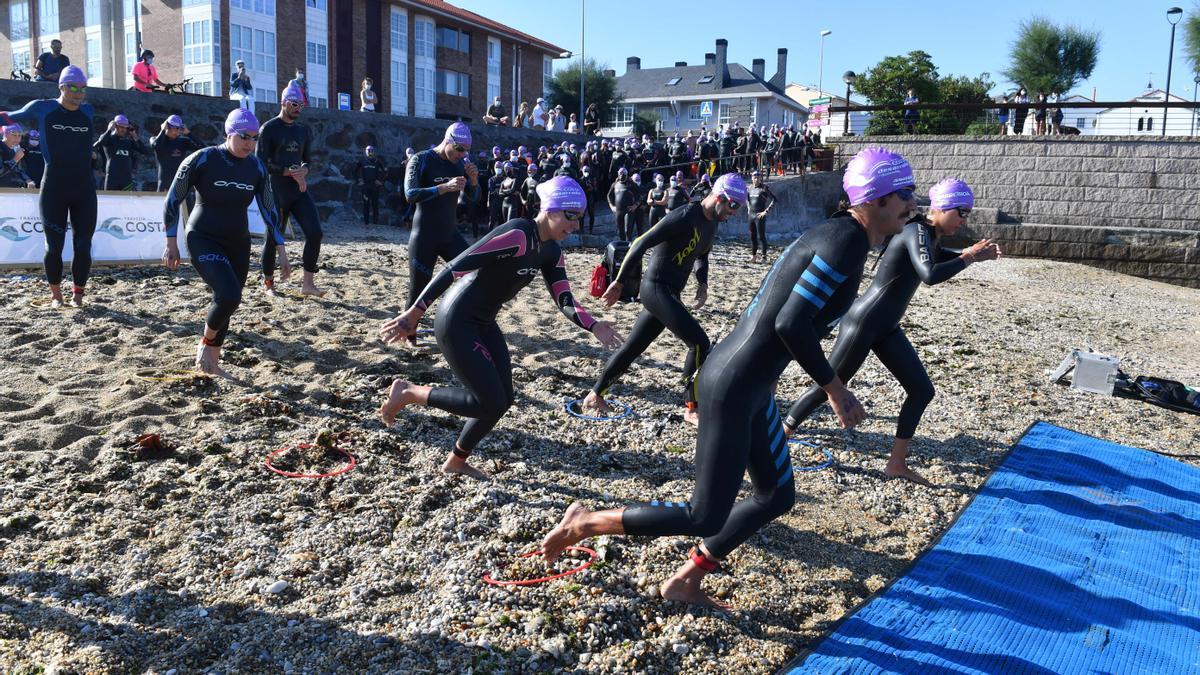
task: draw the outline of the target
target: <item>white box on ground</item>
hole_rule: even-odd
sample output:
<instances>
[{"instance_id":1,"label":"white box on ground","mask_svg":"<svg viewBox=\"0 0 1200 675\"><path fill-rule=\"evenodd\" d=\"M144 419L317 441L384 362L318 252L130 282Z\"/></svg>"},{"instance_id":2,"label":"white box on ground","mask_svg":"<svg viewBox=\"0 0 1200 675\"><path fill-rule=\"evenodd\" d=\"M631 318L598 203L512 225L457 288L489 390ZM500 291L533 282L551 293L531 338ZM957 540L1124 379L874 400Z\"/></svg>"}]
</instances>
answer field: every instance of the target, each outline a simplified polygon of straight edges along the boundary
<instances>
[{"instance_id":1,"label":"white box on ground","mask_svg":"<svg viewBox=\"0 0 1200 675\"><path fill-rule=\"evenodd\" d=\"M1077 352L1075 371L1072 383L1073 388L1112 396L1120 363L1119 358L1093 353Z\"/></svg>"}]
</instances>

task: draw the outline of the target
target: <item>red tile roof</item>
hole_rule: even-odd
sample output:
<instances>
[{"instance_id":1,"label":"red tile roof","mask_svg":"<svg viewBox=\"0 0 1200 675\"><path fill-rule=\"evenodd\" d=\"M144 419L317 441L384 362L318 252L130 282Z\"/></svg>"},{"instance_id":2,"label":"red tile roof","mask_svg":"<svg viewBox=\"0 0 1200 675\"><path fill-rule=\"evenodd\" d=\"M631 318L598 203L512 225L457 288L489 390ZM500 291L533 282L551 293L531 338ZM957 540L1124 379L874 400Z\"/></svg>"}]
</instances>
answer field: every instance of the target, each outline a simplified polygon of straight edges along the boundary
<instances>
[{"instance_id":1,"label":"red tile roof","mask_svg":"<svg viewBox=\"0 0 1200 675\"><path fill-rule=\"evenodd\" d=\"M566 50L553 44L527 34L513 28L464 9L454 6L443 0L407 0L410 4L424 7L447 14L466 22L495 31L505 33L530 43L552 53L556 56Z\"/></svg>"}]
</instances>

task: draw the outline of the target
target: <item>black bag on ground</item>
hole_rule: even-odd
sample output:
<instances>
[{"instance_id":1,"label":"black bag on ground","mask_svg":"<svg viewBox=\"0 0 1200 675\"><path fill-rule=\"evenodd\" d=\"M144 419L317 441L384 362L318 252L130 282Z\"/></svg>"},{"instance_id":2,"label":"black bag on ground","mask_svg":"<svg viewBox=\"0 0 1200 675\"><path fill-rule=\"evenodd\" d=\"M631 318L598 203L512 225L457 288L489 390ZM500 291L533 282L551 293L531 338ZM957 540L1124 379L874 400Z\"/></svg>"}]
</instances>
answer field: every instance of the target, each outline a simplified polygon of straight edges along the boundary
<instances>
[{"instance_id":1,"label":"black bag on ground","mask_svg":"<svg viewBox=\"0 0 1200 675\"><path fill-rule=\"evenodd\" d=\"M629 250L630 243L622 240L610 242L606 249L603 264L607 272L607 281L610 285L616 277ZM634 300L638 297L641 278L641 268L640 263L631 269L625 274L620 300L625 301Z\"/></svg>"},{"instance_id":2,"label":"black bag on ground","mask_svg":"<svg viewBox=\"0 0 1200 675\"><path fill-rule=\"evenodd\" d=\"M1180 382L1155 377L1139 376L1134 380L1134 385L1143 400L1156 405L1176 411L1200 414L1200 392L1189 388Z\"/></svg>"}]
</instances>

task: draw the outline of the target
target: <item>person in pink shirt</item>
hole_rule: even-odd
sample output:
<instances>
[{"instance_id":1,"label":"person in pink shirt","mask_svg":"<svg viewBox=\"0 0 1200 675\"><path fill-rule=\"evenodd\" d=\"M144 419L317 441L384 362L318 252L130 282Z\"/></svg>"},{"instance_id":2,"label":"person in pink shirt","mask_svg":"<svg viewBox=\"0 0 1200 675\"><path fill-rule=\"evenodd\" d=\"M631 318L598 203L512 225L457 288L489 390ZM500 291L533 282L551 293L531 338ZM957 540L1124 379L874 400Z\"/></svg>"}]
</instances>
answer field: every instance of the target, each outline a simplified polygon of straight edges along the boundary
<instances>
[{"instance_id":1,"label":"person in pink shirt","mask_svg":"<svg viewBox=\"0 0 1200 675\"><path fill-rule=\"evenodd\" d=\"M132 73L135 89L142 92L151 92L167 85L158 79L157 70L153 65L154 53L150 50L144 50L137 63L133 66Z\"/></svg>"}]
</instances>

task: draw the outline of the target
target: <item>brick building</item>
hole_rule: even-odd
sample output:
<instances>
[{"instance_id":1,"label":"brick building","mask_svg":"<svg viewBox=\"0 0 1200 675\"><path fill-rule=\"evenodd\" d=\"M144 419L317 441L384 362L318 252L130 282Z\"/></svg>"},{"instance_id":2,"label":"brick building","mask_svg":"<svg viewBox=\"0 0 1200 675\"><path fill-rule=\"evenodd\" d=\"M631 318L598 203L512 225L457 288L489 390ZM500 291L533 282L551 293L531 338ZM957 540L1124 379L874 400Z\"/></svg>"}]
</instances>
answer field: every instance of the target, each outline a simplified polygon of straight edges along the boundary
<instances>
[{"instance_id":1,"label":"brick building","mask_svg":"<svg viewBox=\"0 0 1200 675\"><path fill-rule=\"evenodd\" d=\"M440 0L0 0L0 74L19 68L32 74L37 55L49 49L50 40L59 39L73 64L85 66L94 87L127 88L133 84L129 72L137 58L139 29L142 47L155 51L160 80L177 83L189 77L188 91L227 97L230 76L237 59L245 60L259 102L272 102L299 67L306 70L311 105L337 108L338 93L349 94L353 108L357 110L362 78L371 76L378 99L377 110L399 115L479 121L496 94L511 113L520 101L534 102L546 90L560 47Z\"/></svg>"}]
</instances>

